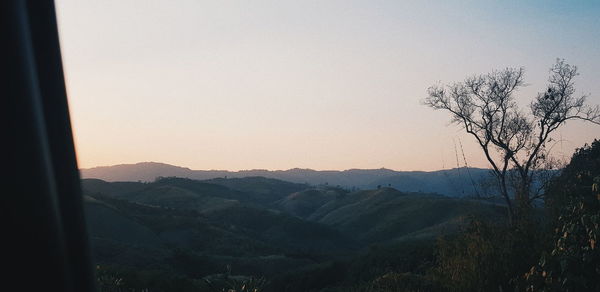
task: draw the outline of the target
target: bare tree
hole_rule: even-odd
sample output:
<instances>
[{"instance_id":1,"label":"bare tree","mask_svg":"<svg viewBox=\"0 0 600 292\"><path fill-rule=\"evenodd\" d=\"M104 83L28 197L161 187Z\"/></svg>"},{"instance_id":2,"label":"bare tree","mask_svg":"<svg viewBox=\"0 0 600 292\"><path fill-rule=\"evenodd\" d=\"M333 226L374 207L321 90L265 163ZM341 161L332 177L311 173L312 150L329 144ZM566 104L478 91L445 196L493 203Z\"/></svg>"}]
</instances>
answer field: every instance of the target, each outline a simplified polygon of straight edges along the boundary
<instances>
[{"instance_id":1,"label":"bare tree","mask_svg":"<svg viewBox=\"0 0 600 292\"><path fill-rule=\"evenodd\" d=\"M551 134L568 121L577 119L594 123L600 125L600 108L589 106L586 102L586 95L575 96L574 78L578 75L576 66L569 65L561 58L551 67L548 87L531 101L528 112L521 108L515 100L515 92L523 86L524 68L508 68L483 75L469 77L465 81L447 85L433 85L428 90L428 97L424 100L424 104L436 110L445 110L451 114L453 123L459 124L468 133L474 137L491 166L500 190L500 194L506 201L510 220L513 220L516 211L527 208L539 195L532 195L532 182L535 171L540 168L548 161L549 150L545 144L551 140ZM510 195L509 187L515 185L513 201Z\"/></svg>"}]
</instances>

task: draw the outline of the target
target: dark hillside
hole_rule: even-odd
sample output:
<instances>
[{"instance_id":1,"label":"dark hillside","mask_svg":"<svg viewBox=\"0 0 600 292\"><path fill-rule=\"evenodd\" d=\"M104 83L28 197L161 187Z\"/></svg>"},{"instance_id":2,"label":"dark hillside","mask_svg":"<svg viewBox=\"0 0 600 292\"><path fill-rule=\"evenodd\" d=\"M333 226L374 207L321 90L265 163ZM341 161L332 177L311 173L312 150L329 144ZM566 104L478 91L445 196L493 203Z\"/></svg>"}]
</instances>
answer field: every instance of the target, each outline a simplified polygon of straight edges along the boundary
<instances>
[{"instance_id":1,"label":"dark hillside","mask_svg":"<svg viewBox=\"0 0 600 292\"><path fill-rule=\"evenodd\" d=\"M463 220L466 215L478 215L491 218L501 218L506 214L503 207L479 201L449 198L437 195L417 194L406 194L390 188L383 188L378 190L361 191L349 194L337 200L333 200L315 211L308 219L313 220L330 226L352 236L359 241L370 243L400 239L407 236L419 236L433 239L441 233L453 231Z\"/></svg>"},{"instance_id":2,"label":"dark hillside","mask_svg":"<svg viewBox=\"0 0 600 292\"><path fill-rule=\"evenodd\" d=\"M318 188L312 188L292 193L277 202L277 206L282 210L292 215L305 219L312 215L315 211L324 205L334 200L339 199L347 194L349 192L339 188L322 187Z\"/></svg>"},{"instance_id":3,"label":"dark hillside","mask_svg":"<svg viewBox=\"0 0 600 292\"><path fill-rule=\"evenodd\" d=\"M202 181L180 178L160 178L151 183L113 183L96 180L83 180L83 188L86 193L86 208L96 262L133 276L155 270L159 274L186 279L219 278L229 271L237 277L268 277L272 291L305 291L333 286L340 291L356 284L357 280L371 282L388 271L420 271L431 265L433 243L439 235L455 232L471 214L494 219L503 218L505 210L502 206L475 200L457 199L434 194L408 193L385 187L377 189L350 192L341 188L326 186L317 187L258 177L236 179L224 178ZM423 277L411 273L410 277Z\"/></svg>"}]
</instances>

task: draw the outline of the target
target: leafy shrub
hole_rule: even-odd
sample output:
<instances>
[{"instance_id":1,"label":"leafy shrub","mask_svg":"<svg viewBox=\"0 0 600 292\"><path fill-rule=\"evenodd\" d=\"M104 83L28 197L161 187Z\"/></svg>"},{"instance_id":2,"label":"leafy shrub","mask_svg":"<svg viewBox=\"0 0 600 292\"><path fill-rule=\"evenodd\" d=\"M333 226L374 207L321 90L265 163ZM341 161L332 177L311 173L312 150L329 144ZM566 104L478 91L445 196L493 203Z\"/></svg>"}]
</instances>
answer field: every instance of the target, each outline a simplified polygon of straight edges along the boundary
<instances>
[{"instance_id":1,"label":"leafy shrub","mask_svg":"<svg viewBox=\"0 0 600 292\"><path fill-rule=\"evenodd\" d=\"M194 292L209 291L203 289L192 280L186 277L174 274L169 271L160 270L152 271L141 271L121 266L96 266L96 272L97 284L99 292Z\"/></svg>"},{"instance_id":2,"label":"leafy shrub","mask_svg":"<svg viewBox=\"0 0 600 292\"><path fill-rule=\"evenodd\" d=\"M600 291L600 253L598 241L600 237L600 191L597 187L600 183L600 176L597 176L591 190L595 192L595 196L582 196L578 198L572 198L570 203L563 209L558 219L558 226L555 230L554 246L551 252L542 256L537 264L525 275L526 291Z\"/></svg>"},{"instance_id":3,"label":"leafy shrub","mask_svg":"<svg viewBox=\"0 0 600 292\"><path fill-rule=\"evenodd\" d=\"M538 257L540 233L536 231L537 226L530 221L523 222L517 225L510 226L502 224L486 222L480 219L472 218L469 225L461 232L453 236L439 238L437 248L437 265L432 271L435 279L448 291L511 291L514 287L512 279L524 273Z\"/></svg>"}]
</instances>

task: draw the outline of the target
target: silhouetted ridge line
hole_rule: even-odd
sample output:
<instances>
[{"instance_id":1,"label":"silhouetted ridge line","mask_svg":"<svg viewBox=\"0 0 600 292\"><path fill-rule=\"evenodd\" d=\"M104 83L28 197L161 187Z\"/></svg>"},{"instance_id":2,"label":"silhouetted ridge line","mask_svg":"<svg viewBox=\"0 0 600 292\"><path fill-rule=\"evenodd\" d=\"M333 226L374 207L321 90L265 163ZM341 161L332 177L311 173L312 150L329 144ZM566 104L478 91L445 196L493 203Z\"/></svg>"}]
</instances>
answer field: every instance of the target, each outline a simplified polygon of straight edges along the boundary
<instances>
[{"instance_id":1,"label":"silhouetted ridge line","mask_svg":"<svg viewBox=\"0 0 600 292\"><path fill-rule=\"evenodd\" d=\"M385 168L375 169L321 170L294 168L286 170L272 170L258 169L234 171L220 170L198 170L155 162L142 162L134 164L124 164L81 169L82 178L96 178L111 182L118 181L132 181L151 182L160 177L179 177L200 180L241 178L246 177L262 177L303 184L316 185L338 186L349 190L366 189L373 189L379 187L392 187L405 192L416 192L437 193L455 197L460 196L472 196L473 181L481 181L489 175L489 170L478 168L468 168L472 180L467 180L461 175L459 169L452 169L433 171L397 171Z\"/></svg>"}]
</instances>

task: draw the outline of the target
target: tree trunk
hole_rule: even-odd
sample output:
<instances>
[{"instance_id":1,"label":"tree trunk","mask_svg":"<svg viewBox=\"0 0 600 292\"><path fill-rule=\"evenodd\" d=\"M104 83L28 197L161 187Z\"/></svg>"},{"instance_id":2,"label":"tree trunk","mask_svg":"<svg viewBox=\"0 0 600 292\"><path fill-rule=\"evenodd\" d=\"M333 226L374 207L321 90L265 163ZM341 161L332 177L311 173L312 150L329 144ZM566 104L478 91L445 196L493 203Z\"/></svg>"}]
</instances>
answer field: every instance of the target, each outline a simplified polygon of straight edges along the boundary
<instances>
[{"instance_id":1,"label":"tree trunk","mask_svg":"<svg viewBox=\"0 0 600 292\"><path fill-rule=\"evenodd\" d=\"M501 186L501 191L502 195L505 199L507 206L507 210L509 222L510 225L512 225L514 221L514 212L512 204L508 191L506 184L506 180L505 176L501 176L500 184Z\"/></svg>"},{"instance_id":2,"label":"tree trunk","mask_svg":"<svg viewBox=\"0 0 600 292\"><path fill-rule=\"evenodd\" d=\"M515 198L515 210L514 214L517 220L521 218L525 218L529 215L530 207L531 207L529 199L529 183L526 178L522 178L522 180L519 184L516 191Z\"/></svg>"}]
</instances>

